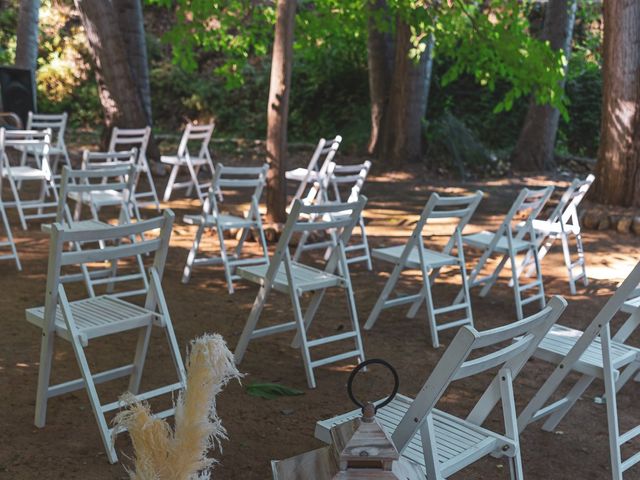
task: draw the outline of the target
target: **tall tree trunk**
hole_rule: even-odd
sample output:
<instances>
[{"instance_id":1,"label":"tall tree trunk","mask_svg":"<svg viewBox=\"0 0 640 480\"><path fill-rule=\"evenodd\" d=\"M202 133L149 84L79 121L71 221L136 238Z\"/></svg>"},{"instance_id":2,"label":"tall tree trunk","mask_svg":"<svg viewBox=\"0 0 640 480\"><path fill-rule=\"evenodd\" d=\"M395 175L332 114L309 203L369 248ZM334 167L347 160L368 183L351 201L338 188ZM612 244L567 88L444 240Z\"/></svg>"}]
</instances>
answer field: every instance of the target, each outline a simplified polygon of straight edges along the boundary
<instances>
[{"instance_id":1,"label":"tall tree trunk","mask_svg":"<svg viewBox=\"0 0 640 480\"><path fill-rule=\"evenodd\" d=\"M549 105L539 105L532 99L512 157L512 163L514 168L521 171L539 171L552 168L554 164L554 151L560 114L557 109ZM541 39L549 41L552 49L562 50L568 59L571 52L571 45L577 7L577 0L550 0L547 5ZM565 65L565 75L568 69ZM564 79L561 86L564 88Z\"/></svg>"},{"instance_id":2,"label":"tall tree trunk","mask_svg":"<svg viewBox=\"0 0 640 480\"><path fill-rule=\"evenodd\" d=\"M115 126L126 128L141 128L147 125L145 113L127 59L127 51L121 35L114 10L110 2L102 0L74 0L79 11L89 44L95 67L96 78L98 83L100 100L104 111L106 128L108 132Z\"/></svg>"},{"instance_id":3,"label":"tall tree trunk","mask_svg":"<svg viewBox=\"0 0 640 480\"><path fill-rule=\"evenodd\" d=\"M640 3L636 0L608 0L604 2L603 83L603 102L600 143L593 195L596 201L606 204L624 206L640 206Z\"/></svg>"},{"instance_id":4,"label":"tall tree trunk","mask_svg":"<svg viewBox=\"0 0 640 480\"><path fill-rule=\"evenodd\" d=\"M29 69L35 71L37 67L38 41L38 27L40 0L21 0L18 19L15 66L24 69Z\"/></svg>"},{"instance_id":5,"label":"tall tree trunk","mask_svg":"<svg viewBox=\"0 0 640 480\"><path fill-rule=\"evenodd\" d=\"M399 18L397 22L395 45L394 68L391 84L389 100L384 120L384 129L381 141L380 158L392 165L397 166L405 162L419 162L422 158L422 122L426 106L426 81L430 59L430 49L426 48L417 64L409 56L411 45L411 34L409 26ZM428 36L424 42L431 41Z\"/></svg>"},{"instance_id":6,"label":"tall tree trunk","mask_svg":"<svg viewBox=\"0 0 640 480\"><path fill-rule=\"evenodd\" d=\"M387 9L386 0L369 0L368 5L369 12L367 45L368 67L369 87L371 107L371 130L367 150L369 154L373 154L377 151L383 123L384 113L387 105L393 65L393 42L390 32L384 32L379 30L378 24Z\"/></svg>"},{"instance_id":7,"label":"tall tree trunk","mask_svg":"<svg viewBox=\"0 0 640 480\"><path fill-rule=\"evenodd\" d=\"M143 12L141 0L112 0L112 2L121 34L127 51L127 59L143 105L147 119L147 124L152 126L151 93L149 75L149 71L144 24Z\"/></svg>"},{"instance_id":8,"label":"tall tree trunk","mask_svg":"<svg viewBox=\"0 0 640 480\"><path fill-rule=\"evenodd\" d=\"M266 142L267 158L270 167L267 178L267 220L276 223L284 223L286 219L286 185L285 174L287 162L287 129L293 55L294 26L295 22L296 0L277 0L277 8L274 43L273 48L267 118L267 138Z\"/></svg>"}]
</instances>

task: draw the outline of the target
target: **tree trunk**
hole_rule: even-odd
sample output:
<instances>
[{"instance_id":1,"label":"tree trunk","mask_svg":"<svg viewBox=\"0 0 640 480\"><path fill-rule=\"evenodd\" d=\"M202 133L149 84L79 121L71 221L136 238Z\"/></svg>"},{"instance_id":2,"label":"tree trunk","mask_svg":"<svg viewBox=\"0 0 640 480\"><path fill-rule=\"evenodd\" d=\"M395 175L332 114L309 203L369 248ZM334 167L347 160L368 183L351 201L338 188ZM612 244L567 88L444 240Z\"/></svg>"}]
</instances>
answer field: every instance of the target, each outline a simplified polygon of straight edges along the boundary
<instances>
[{"instance_id":1,"label":"tree trunk","mask_svg":"<svg viewBox=\"0 0 640 480\"><path fill-rule=\"evenodd\" d=\"M369 87L371 107L371 130L367 150L369 154L374 154L378 149L380 134L383 123L384 113L387 105L393 64L393 41L389 32L381 32L378 28L378 17L383 14L387 7L386 0L370 0L368 4L369 12L367 46Z\"/></svg>"},{"instance_id":2,"label":"tree trunk","mask_svg":"<svg viewBox=\"0 0 640 480\"><path fill-rule=\"evenodd\" d=\"M522 171L539 171L553 168L554 164L554 151L560 114L557 109L549 105L539 105L532 99L512 157L513 168ZM571 45L577 7L577 0L551 0L547 5L541 39L549 41L552 49L563 50L565 57L569 58L571 51ZM568 68L565 65L565 76ZM564 88L564 79L561 86Z\"/></svg>"},{"instance_id":3,"label":"tree trunk","mask_svg":"<svg viewBox=\"0 0 640 480\"><path fill-rule=\"evenodd\" d=\"M149 72L143 14L142 4L140 0L112 0L113 5L120 32L123 38L127 53L127 58L146 116L148 125L152 125L151 92L150 87Z\"/></svg>"},{"instance_id":4,"label":"tree trunk","mask_svg":"<svg viewBox=\"0 0 640 480\"><path fill-rule=\"evenodd\" d=\"M286 219L286 184L285 175L287 160L287 129L293 53L294 26L295 22L296 0L277 0L275 35L273 48L267 118L267 139L266 143L267 161L270 166L267 178L267 220L276 223L284 223Z\"/></svg>"},{"instance_id":5,"label":"tree trunk","mask_svg":"<svg viewBox=\"0 0 640 480\"><path fill-rule=\"evenodd\" d=\"M600 143L596 173L596 180L593 190L595 200L605 204L623 206L640 206L640 3L636 0L608 0L604 2L603 83L603 102Z\"/></svg>"},{"instance_id":6,"label":"tree trunk","mask_svg":"<svg viewBox=\"0 0 640 480\"><path fill-rule=\"evenodd\" d=\"M411 45L411 34L409 26L399 18L397 22L395 45L394 67L390 90L389 100L384 120L384 129L381 140L380 158L392 165L398 166L405 162L417 162L422 160L422 123L426 107L426 95L428 91L426 81L430 67L430 48L426 48L417 64L409 56ZM428 37L423 41L428 42L433 41Z\"/></svg>"},{"instance_id":7,"label":"tree trunk","mask_svg":"<svg viewBox=\"0 0 640 480\"><path fill-rule=\"evenodd\" d=\"M37 66L38 44L38 22L39 16L40 0L21 0L18 19L15 65L18 68L29 69L35 72Z\"/></svg>"},{"instance_id":8,"label":"tree trunk","mask_svg":"<svg viewBox=\"0 0 640 480\"><path fill-rule=\"evenodd\" d=\"M80 13L94 63L100 98L105 117L105 124L109 133L114 126L125 128L142 128L147 125L146 117L127 59L127 51L121 35L114 10L110 2L102 0L74 0Z\"/></svg>"}]
</instances>

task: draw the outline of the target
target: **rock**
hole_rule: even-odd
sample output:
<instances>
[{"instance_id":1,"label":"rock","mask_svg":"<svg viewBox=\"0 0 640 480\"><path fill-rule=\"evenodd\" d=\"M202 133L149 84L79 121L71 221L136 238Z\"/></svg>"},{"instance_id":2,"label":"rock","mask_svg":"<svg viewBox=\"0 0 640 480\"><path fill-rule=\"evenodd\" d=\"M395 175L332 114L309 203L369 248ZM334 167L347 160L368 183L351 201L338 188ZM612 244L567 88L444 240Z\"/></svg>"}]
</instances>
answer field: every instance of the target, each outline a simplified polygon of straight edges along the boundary
<instances>
[{"instance_id":1,"label":"rock","mask_svg":"<svg viewBox=\"0 0 640 480\"><path fill-rule=\"evenodd\" d=\"M601 213L596 210L589 210L585 212L583 220L583 226L587 229L593 230L597 229L600 221Z\"/></svg>"},{"instance_id":2,"label":"rock","mask_svg":"<svg viewBox=\"0 0 640 480\"><path fill-rule=\"evenodd\" d=\"M603 215L600 220L598 224L598 230L605 230L609 229L611 225L611 221L608 215Z\"/></svg>"},{"instance_id":3,"label":"rock","mask_svg":"<svg viewBox=\"0 0 640 480\"><path fill-rule=\"evenodd\" d=\"M619 220L616 226L616 230L620 233L624 234L629 233L633 222L633 218L631 217L626 217L622 216Z\"/></svg>"},{"instance_id":4,"label":"rock","mask_svg":"<svg viewBox=\"0 0 640 480\"><path fill-rule=\"evenodd\" d=\"M635 234L640 236L640 216L636 216L633 220L632 226L632 230Z\"/></svg>"}]
</instances>

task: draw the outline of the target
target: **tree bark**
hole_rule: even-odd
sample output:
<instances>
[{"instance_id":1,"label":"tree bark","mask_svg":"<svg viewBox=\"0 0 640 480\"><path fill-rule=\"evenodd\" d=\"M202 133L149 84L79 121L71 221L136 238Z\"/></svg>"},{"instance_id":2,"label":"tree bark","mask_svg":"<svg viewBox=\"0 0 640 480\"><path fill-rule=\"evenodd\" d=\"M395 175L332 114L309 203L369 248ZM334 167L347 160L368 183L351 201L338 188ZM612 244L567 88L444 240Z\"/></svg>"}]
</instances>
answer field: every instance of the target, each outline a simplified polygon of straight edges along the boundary
<instances>
[{"instance_id":1,"label":"tree bark","mask_svg":"<svg viewBox=\"0 0 640 480\"><path fill-rule=\"evenodd\" d=\"M554 164L554 151L560 114L557 109L549 105L538 105L532 97L525 120L512 156L512 162L513 168L522 171L540 171L553 168ZM577 0L551 0L547 5L541 39L549 41L551 48L555 50L562 50L566 58L570 57L573 32L577 7ZM567 71L567 66L565 66L565 76ZM565 83L563 79L562 89Z\"/></svg>"},{"instance_id":2,"label":"tree bark","mask_svg":"<svg viewBox=\"0 0 640 480\"><path fill-rule=\"evenodd\" d=\"M608 0L604 2L603 83L603 102L600 143L593 195L595 200L605 204L623 206L640 206L640 3L636 0Z\"/></svg>"},{"instance_id":3,"label":"tree bark","mask_svg":"<svg viewBox=\"0 0 640 480\"><path fill-rule=\"evenodd\" d=\"M152 125L151 93L143 13L141 0L112 0L113 5L120 32L123 38L127 53L127 58L146 116L148 125Z\"/></svg>"},{"instance_id":4,"label":"tree bark","mask_svg":"<svg viewBox=\"0 0 640 480\"><path fill-rule=\"evenodd\" d=\"M15 65L18 68L29 69L35 72L37 66L38 44L38 27L40 0L21 0L18 19Z\"/></svg>"},{"instance_id":5,"label":"tree bark","mask_svg":"<svg viewBox=\"0 0 640 480\"><path fill-rule=\"evenodd\" d=\"M296 4L296 0L277 0L275 35L273 48L267 118L267 138L266 142L267 158L270 167L267 177L267 220L274 223L284 223L286 219L286 184L285 175L287 160L287 129L293 55L293 45Z\"/></svg>"},{"instance_id":6,"label":"tree bark","mask_svg":"<svg viewBox=\"0 0 640 480\"><path fill-rule=\"evenodd\" d=\"M417 162L422 160L422 122L426 108L426 96L428 92L427 78L429 77L431 50L428 45L417 64L409 56L411 45L411 34L409 26L402 20L398 18L396 31L394 65L393 74L391 82L389 100L384 120L384 130L382 134L380 154L381 159L394 166L398 166L405 162ZM423 41L430 42L433 40L429 37Z\"/></svg>"},{"instance_id":7,"label":"tree bark","mask_svg":"<svg viewBox=\"0 0 640 480\"><path fill-rule=\"evenodd\" d=\"M371 130L367 150L369 154L374 154L378 149L381 130L383 124L384 114L387 105L393 65L393 41L389 32L379 31L378 22L387 8L386 0L369 0L368 5L369 13L367 47L369 87L371 110Z\"/></svg>"},{"instance_id":8,"label":"tree bark","mask_svg":"<svg viewBox=\"0 0 640 480\"><path fill-rule=\"evenodd\" d=\"M95 72L99 90L99 94L105 117L105 122L108 134L114 126L125 128L142 128L147 125L146 116L127 59L127 51L119 29L114 10L110 2L102 0L75 0L76 6L79 10L95 66Z\"/></svg>"}]
</instances>

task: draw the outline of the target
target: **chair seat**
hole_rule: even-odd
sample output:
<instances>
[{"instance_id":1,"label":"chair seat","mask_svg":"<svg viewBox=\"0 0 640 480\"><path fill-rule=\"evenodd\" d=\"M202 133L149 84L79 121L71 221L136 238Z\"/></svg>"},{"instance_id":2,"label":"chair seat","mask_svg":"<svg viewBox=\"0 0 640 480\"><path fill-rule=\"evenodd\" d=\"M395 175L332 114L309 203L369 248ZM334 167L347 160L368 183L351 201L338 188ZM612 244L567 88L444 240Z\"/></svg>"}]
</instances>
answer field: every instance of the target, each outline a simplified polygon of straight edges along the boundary
<instances>
[{"instance_id":1,"label":"chair seat","mask_svg":"<svg viewBox=\"0 0 640 480\"><path fill-rule=\"evenodd\" d=\"M463 244L482 249L486 249L494 239L495 233L487 231L478 232L478 233L462 236ZM498 240L495 250L500 253L509 253L508 244L508 240L506 236L504 236ZM530 242L524 240L520 240L513 238L513 246L516 251L520 251L528 249L530 246Z\"/></svg>"},{"instance_id":2,"label":"chair seat","mask_svg":"<svg viewBox=\"0 0 640 480\"><path fill-rule=\"evenodd\" d=\"M508 442L505 438L490 431L459 418L437 409L432 410L438 458L443 476L447 477L485 455L499 448ZM391 403L377 411L376 418L389 434L393 433L411 404L412 399L403 395L397 395ZM316 422L315 437L327 443L331 443L330 429L334 426L361 416L360 409L326 420ZM402 454L402 456L416 463L426 472L420 432L418 431Z\"/></svg>"},{"instance_id":3,"label":"chair seat","mask_svg":"<svg viewBox=\"0 0 640 480\"><path fill-rule=\"evenodd\" d=\"M28 180L32 179L43 180L47 180L49 179L43 170L27 166L12 166L7 169L3 169L2 173L3 177L8 176L8 169L15 180Z\"/></svg>"},{"instance_id":4,"label":"chair seat","mask_svg":"<svg viewBox=\"0 0 640 480\"><path fill-rule=\"evenodd\" d=\"M217 219L211 214L205 216L201 215L184 215L183 220L186 224L193 225L199 225L203 224L207 226L214 226L218 224L223 228L227 229L234 228L240 228L252 226L256 226L256 222L254 220L236 216L223 214L218 215Z\"/></svg>"},{"instance_id":5,"label":"chair seat","mask_svg":"<svg viewBox=\"0 0 640 480\"><path fill-rule=\"evenodd\" d=\"M427 266L435 268L447 265L454 265L458 264L458 258L453 256L426 249L424 251L424 258ZM372 257L395 264L399 263L405 247L404 245L400 245L391 247L372 249ZM418 249L415 246L410 253L406 261L406 266L410 268L420 268L420 261Z\"/></svg>"},{"instance_id":6,"label":"chair seat","mask_svg":"<svg viewBox=\"0 0 640 480\"><path fill-rule=\"evenodd\" d=\"M312 181L318 179L318 172L314 170L309 173L309 169L301 167L291 170L285 172L285 177L289 180L293 180L301 182L309 175L308 180Z\"/></svg>"},{"instance_id":7,"label":"chair seat","mask_svg":"<svg viewBox=\"0 0 640 480\"><path fill-rule=\"evenodd\" d=\"M622 307L621 310L626 313L633 313L639 306L640 308L640 296L636 296L638 297L632 298L630 299L625 302Z\"/></svg>"},{"instance_id":8,"label":"chair seat","mask_svg":"<svg viewBox=\"0 0 640 480\"><path fill-rule=\"evenodd\" d=\"M345 281L340 277L309 266L292 261L292 272L297 289L301 291L308 291L333 287L345 287ZM269 265L268 264L257 265L238 268L237 273L240 277L263 286ZM289 286L284 264L281 264L275 277L272 287L279 291L287 293Z\"/></svg>"},{"instance_id":9,"label":"chair seat","mask_svg":"<svg viewBox=\"0 0 640 480\"><path fill-rule=\"evenodd\" d=\"M186 158L182 157L174 156L171 155L167 156L161 156L160 160L163 163L170 165L186 166L187 164ZM191 157L191 164L195 166L207 164L207 160L203 158Z\"/></svg>"},{"instance_id":10,"label":"chair seat","mask_svg":"<svg viewBox=\"0 0 640 480\"><path fill-rule=\"evenodd\" d=\"M123 201L122 192L114 190L104 190L106 191L88 192L69 192L68 197L76 201L80 201L84 204L93 204L98 209L105 206L117 206L121 205Z\"/></svg>"},{"instance_id":11,"label":"chair seat","mask_svg":"<svg viewBox=\"0 0 640 480\"><path fill-rule=\"evenodd\" d=\"M555 325L543 339L534 355L552 363L558 363L562 361L584 332L561 325ZM575 366L576 371L600 378L603 376L603 365L601 339L597 337L584 352ZM630 363L640 356L640 350L620 342L611 341L612 367L617 370Z\"/></svg>"},{"instance_id":12,"label":"chair seat","mask_svg":"<svg viewBox=\"0 0 640 480\"><path fill-rule=\"evenodd\" d=\"M533 227L536 232L548 235L549 234L558 234L562 232L562 226L560 222L554 222L546 220L535 219L531 222ZM567 224L566 222L564 225L564 231L567 233L578 234L581 230L579 225ZM522 228L526 226L526 222L522 222L518 224L518 228Z\"/></svg>"},{"instance_id":13,"label":"chair seat","mask_svg":"<svg viewBox=\"0 0 640 480\"><path fill-rule=\"evenodd\" d=\"M28 145L14 145L13 148L20 151L38 155L42 154L44 149L43 146ZM64 148L60 146L50 145L49 148L49 155L59 155L64 153Z\"/></svg>"},{"instance_id":14,"label":"chair seat","mask_svg":"<svg viewBox=\"0 0 640 480\"><path fill-rule=\"evenodd\" d=\"M163 318L159 314L110 295L104 295L71 302L70 303L72 315L79 332L85 343L92 338L108 335L146 326L155 319ZM27 321L41 328L44 326L44 306L25 310ZM57 334L63 338L71 341L71 335L64 320L60 306L56 310L55 329Z\"/></svg>"}]
</instances>

